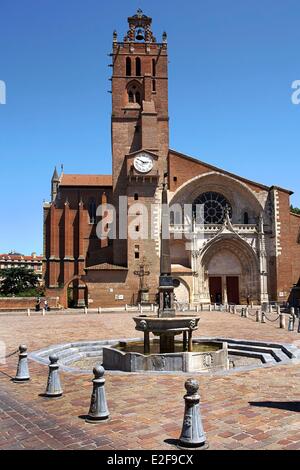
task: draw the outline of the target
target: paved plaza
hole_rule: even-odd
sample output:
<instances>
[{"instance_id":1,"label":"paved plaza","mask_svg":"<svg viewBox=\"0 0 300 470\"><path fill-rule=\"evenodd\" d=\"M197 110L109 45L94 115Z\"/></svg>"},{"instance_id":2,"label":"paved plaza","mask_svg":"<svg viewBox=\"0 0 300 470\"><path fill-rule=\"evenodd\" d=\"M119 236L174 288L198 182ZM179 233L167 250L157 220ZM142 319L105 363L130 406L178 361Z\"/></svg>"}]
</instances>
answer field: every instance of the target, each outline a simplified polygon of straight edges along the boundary
<instances>
[{"instance_id":1,"label":"paved plaza","mask_svg":"<svg viewBox=\"0 0 300 470\"><path fill-rule=\"evenodd\" d=\"M16 371L17 355L13 355L0 365L0 449L97 449L101 450L126 449L158 449L173 450L172 440L179 438L182 425L186 374L136 374L106 373L106 391L111 420L97 425L87 424L83 418L89 410L92 375L61 373L64 394L62 398L49 400L39 396L45 391L48 368L29 360L31 382L16 384L11 381ZM212 375L194 374L200 382L202 420L210 449L251 449L255 450L278 449L300 450L300 368L298 362L288 364L262 367L249 371L234 371ZM8 315L1 314L1 340L7 344L7 354L16 350L19 344L27 344L29 352L52 345L71 341L94 340L139 336L135 330L131 312L95 314L52 314L44 317L35 313L28 317L23 314ZM279 329L278 322L256 323L254 317L246 318L223 312L202 312L199 329L195 337L208 336L251 339L287 343L300 347L300 334Z\"/></svg>"}]
</instances>

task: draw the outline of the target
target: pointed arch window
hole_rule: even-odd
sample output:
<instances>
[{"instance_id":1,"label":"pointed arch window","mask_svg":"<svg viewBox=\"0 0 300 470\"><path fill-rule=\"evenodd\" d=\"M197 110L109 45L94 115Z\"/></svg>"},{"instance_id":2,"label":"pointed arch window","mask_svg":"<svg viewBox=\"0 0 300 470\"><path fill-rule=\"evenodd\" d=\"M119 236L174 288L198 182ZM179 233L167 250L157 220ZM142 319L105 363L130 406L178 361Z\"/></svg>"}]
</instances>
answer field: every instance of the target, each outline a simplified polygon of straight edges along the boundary
<instances>
[{"instance_id":1,"label":"pointed arch window","mask_svg":"<svg viewBox=\"0 0 300 470\"><path fill-rule=\"evenodd\" d=\"M136 76L141 76L141 59L138 57L137 56L135 63L136 61Z\"/></svg>"},{"instance_id":2,"label":"pointed arch window","mask_svg":"<svg viewBox=\"0 0 300 470\"><path fill-rule=\"evenodd\" d=\"M131 59L132 58L128 57L126 59L126 76L131 76Z\"/></svg>"},{"instance_id":3,"label":"pointed arch window","mask_svg":"<svg viewBox=\"0 0 300 470\"><path fill-rule=\"evenodd\" d=\"M89 215L89 223L91 224L95 224L96 222L96 202L94 198L91 198L89 201L88 211Z\"/></svg>"},{"instance_id":4,"label":"pointed arch window","mask_svg":"<svg viewBox=\"0 0 300 470\"><path fill-rule=\"evenodd\" d=\"M137 103L141 105L142 99L141 90L138 84L138 83L135 82L128 86L128 102L131 103Z\"/></svg>"}]
</instances>

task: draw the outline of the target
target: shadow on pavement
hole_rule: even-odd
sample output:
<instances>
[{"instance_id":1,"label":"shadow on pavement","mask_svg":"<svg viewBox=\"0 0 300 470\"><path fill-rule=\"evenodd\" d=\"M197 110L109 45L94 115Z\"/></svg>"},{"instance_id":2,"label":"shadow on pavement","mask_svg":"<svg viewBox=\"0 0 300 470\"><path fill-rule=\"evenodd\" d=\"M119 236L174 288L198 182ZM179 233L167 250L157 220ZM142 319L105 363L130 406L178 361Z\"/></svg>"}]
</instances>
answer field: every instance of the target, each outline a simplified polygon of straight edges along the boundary
<instances>
[{"instance_id":1,"label":"shadow on pavement","mask_svg":"<svg viewBox=\"0 0 300 470\"><path fill-rule=\"evenodd\" d=\"M298 401L284 402L266 401L263 401L259 402L249 402L250 406L263 407L273 408L280 409L295 412L300 412L300 402Z\"/></svg>"}]
</instances>

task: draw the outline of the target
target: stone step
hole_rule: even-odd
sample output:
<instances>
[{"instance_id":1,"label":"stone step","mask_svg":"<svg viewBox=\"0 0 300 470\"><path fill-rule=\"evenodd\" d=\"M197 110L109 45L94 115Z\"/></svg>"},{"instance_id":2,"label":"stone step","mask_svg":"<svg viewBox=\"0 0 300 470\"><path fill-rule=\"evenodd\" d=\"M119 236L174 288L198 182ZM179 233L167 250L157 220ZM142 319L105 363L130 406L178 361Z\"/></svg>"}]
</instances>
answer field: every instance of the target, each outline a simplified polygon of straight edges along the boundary
<instances>
[{"instance_id":1,"label":"stone step","mask_svg":"<svg viewBox=\"0 0 300 470\"><path fill-rule=\"evenodd\" d=\"M262 363L267 364L274 363L275 361L272 355L267 353L258 352L254 352L249 350L242 350L232 349L228 348L228 354L231 355L250 357L260 359Z\"/></svg>"},{"instance_id":2,"label":"stone step","mask_svg":"<svg viewBox=\"0 0 300 470\"><path fill-rule=\"evenodd\" d=\"M230 347L230 349L234 349L238 351L250 351L268 354L272 355L272 356L276 362L280 362L283 360L287 359L287 356L279 349L268 348L266 347L243 345L228 343L228 347Z\"/></svg>"},{"instance_id":3,"label":"stone step","mask_svg":"<svg viewBox=\"0 0 300 470\"><path fill-rule=\"evenodd\" d=\"M100 358L102 364L102 354L98 354L100 353L95 351L94 352L86 353L80 353L80 352L67 357L62 360L58 361L62 364L65 365L72 363L81 359L84 359L88 357L98 357Z\"/></svg>"},{"instance_id":4,"label":"stone step","mask_svg":"<svg viewBox=\"0 0 300 470\"><path fill-rule=\"evenodd\" d=\"M249 340L236 339L226 338L215 338L215 341L224 342L224 341L231 345L245 345L251 347L257 346L258 347L263 347L278 351L282 351L289 359L297 358L300 356L298 348L291 344L282 344L265 342L261 341Z\"/></svg>"}]
</instances>

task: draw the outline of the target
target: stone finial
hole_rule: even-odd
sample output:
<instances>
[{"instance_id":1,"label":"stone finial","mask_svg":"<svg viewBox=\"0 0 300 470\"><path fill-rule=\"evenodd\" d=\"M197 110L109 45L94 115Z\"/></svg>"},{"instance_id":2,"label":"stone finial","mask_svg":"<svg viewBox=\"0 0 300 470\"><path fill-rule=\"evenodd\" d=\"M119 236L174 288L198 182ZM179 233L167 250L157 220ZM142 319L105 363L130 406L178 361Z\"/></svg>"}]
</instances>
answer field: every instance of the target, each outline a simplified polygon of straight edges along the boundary
<instances>
[{"instance_id":1,"label":"stone finial","mask_svg":"<svg viewBox=\"0 0 300 470\"><path fill-rule=\"evenodd\" d=\"M193 396L197 395L197 398L201 399L200 398L200 397L197 392L198 392L199 388L199 382L195 379L189 378L185 383L185 387L187 392L187 396Z\"/></svg>"},{"instance_id":2,"label":"stone finial","mask_svg":"<svg viewBox=\"0 0 300 470\"><path fill-rule=\"evenodd\" d=\"M96 366L93 369L94 378L96 379L100 379L100 378L104 377L105 371L104 367L100 365Z\"/></svg>"}]
</instances>

